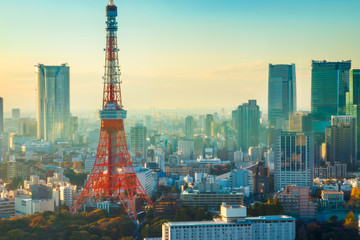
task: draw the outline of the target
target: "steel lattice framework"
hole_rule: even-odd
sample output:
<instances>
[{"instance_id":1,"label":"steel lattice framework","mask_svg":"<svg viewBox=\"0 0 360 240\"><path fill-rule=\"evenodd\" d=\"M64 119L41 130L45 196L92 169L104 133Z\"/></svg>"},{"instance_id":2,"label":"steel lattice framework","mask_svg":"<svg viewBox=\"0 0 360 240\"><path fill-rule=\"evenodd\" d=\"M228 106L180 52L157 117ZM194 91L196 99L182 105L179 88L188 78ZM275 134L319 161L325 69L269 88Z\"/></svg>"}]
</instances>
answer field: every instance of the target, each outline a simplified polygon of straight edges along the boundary
<instances>
[{"instance_id":1,"label":"steel lattice framework","mask_svg":"<svg viewBox=\"0 0 360 240\"><path fill-rule=\"evenodd\" d=\"M120 201L126 209L129 216L132 220L137 220L137 216L135 206L135 198L141 198L149 207L153 204L138 179L131 163L130 156L128 152L124 127L124 120L126 117L126 112L123 108L121 96L120 77L120 72L118 59L117 36L117 8L111 0L106 8L107 23L106 32L106 53L102 110L100 110L101 126L99 142L96 159L88 180L71 210L72 213L76 213L89 198L93 196L98 199L110 199L116 201Z\"/></svg>"}]
</instances>

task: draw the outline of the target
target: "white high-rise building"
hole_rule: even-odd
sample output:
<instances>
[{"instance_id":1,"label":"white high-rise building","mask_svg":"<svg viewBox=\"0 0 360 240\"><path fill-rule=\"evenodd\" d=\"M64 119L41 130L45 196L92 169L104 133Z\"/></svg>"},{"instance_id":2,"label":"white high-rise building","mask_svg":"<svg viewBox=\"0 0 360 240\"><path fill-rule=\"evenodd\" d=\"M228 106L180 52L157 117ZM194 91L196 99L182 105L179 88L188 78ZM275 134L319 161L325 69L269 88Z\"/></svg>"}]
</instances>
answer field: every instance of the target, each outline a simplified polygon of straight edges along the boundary
<instances>
[{"instance_id":1,"label":"white high-rise building","mask_svg":"<svg viewBox=\"0 0 360 240\"><path fill-rule=\"evenodd\" d=\"M46 66L42 64L38 64L36 67L37 79L37 132L38 138L51 142L54 142L58 140L70 140L70 84L69 67L65 64L58 66Z\"/></svg>"}]
</instances>

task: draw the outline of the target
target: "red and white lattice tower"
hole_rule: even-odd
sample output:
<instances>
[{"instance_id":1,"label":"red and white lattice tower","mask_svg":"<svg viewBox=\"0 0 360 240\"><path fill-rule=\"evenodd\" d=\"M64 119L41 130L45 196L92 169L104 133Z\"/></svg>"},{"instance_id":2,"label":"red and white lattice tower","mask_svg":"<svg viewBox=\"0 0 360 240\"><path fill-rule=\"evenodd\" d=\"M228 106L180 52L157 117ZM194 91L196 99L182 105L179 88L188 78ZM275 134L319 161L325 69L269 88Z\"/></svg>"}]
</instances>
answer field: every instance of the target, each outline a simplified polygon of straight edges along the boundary
<instances>
[{"instance_id":1,"label":"red and white lattice tower","mask_svg":"<svg viewBox=\"0 0 360 240\"><path fill-rule=\"evenodd\" d=\"M154 205L140 183L133 168L128 151L127 146L124 128L124 120L126 117L126 112L123 108L121 96L120 79L120 73L118 59L117 36L117 8L111 0L106 8L107 23L106 32L106 53L102 110L100 110L101 128L99 142L96 159L93 168L87 181L83 189L71 210L72 213L76 213L89 198L93 196L98 199L110 199L114 201L120 201L126 209L129 216L132 220L137 220L137 216L135 206L135 199L140 198L149 206Z\"/></svg>"}]
</instances>

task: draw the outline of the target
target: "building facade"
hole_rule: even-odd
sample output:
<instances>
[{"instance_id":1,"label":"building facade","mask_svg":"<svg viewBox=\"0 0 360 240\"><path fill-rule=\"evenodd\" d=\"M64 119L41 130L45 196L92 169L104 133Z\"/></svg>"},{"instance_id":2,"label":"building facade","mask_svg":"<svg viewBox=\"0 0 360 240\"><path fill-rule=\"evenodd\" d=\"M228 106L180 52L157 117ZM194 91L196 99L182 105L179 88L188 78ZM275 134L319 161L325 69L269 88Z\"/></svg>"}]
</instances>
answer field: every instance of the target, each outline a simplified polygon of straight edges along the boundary
<instances>
[{"instance_id":1,"label":"building facade","mask_svg":"<svg viewBox=\"0 0 360 240\"><path fill-rule=\"evenodd\" d=\"M286 64L279 64L277 65L269 64L268 94L268 112L269 126L276 128L281 128L285 130L283 127L289 119L289 115L293 114L296 110L296 83L295 64L288 65Z\"/></svg>"},{"instance_id":2,"label":"building facade","mask_svg":"<svg viewBox=\"0 0 360 240\"><path fill-rule=\"evenodd\" d=\"M147 147L146 140L147 129L142 123L138 123L133 127L131 127L130 134L130 149L133 154L142 156L143 157L147 156L146 155L146 151Z\"/></svg>"},{"instance_id":3,"label":"building facade","mask_svg":"<svg viewBox=\"0 0 360 240\"><path fill-rule=\"evenodd\" d=\"M296 185L299 187L311 187L313 183L314 159L314 148L313 137L312 133L302 133L286 132L282 132L280 137L278 137L277 142L275 158L275 171L274 175L275 179L275 192L283 188L285 189L287 185Z\"/></svg>"},{"instance_id":4,"label":"building facade","mask_svg":"<svg viewBox=\"0 0 360 240\"><path fill-rule=\"evenodd\" d=\"M331 121L331 126L328 126L325 130L326 156L326 161L330 163L339 162L345 164L349 167L355 164L356 160L356 116L332 116Z\"/></svg>"},{"instance_id":5,"label":"building facade","mask_svg":"<svg viewBox=\"0 0 360 240\"><path fill-rule=\"evenodd\" d=\"M54 142L59 140L64 141L68 141L70 138L70 82L69 67L65 64L58 66L46 66L42 64L38 64L36 67L37 79L37 134L38 138L51 142Z\"/></svg>"},{"instance_id":6,"label":"building facade","mask_svg":"<svg viewBox=\"0 0 360 240\"><path fill-rule=\"evenodd\" d=\"M316 61L312 61L311 90L311 110L313 121L313 130L317 132L324 132L324 128L327 122L329 126L330 120L332 115L345 115L346 111L346 93L349 89L349 71L351 67L351 60L347 61L338 62Z\"/></svg>"},{"instance_id":7,"label":"building facade","mask_svg":"<svg viewBox=\"0 0 360 240\"><path fill-rule=\"evenodd\" d=\"M311 113L305 112L297 112L289 116L289 132L311 132L312 130L312 120Z\"/></svg>"},{"instance_id":8,"label":"building facade","mask_svg":"<svg viewBox=\"0 0 360 240\"><path fill-rule=\"evenodd\" d=\"M4 119L3 104L4 104L3 99L4 98L0 97L0 134L2 134L4 130Z\"/></svg>"},{"instance_id":9,"label":"building facade","mask_svg":"<svg viewBox=\"0 0 360 240\"><path fill-rule=\"evenodd\" d=\"M193 139L194 131L194 120L193 116L187 116L185 119L185 137L188 141L189 140Z\"/></svg>"},{"instance_id":10,"label":"building facade","mask_svg":"<svg viewBox=\"0 0 360 240\"><path fill-rule=\"evenodd\" d=\"M298 219L305 220L311 220L316 219L317 204L310 201L310 192L308 187L298 187L294 185L287 185L286 190L275 194L276 197L283 207L285 212L285 213Z\"/></svg>"},{"instance_id":11,"label":"building facade","mask_svg":"<svg viewBox=\"0 0 360 240\"><path fill-rule=\"evenodd\" d=\"M206 240L218 240L222 239L243 240L291 240L295 239L295 218L287 216L270 216L246 217L246 207L242 206L230 206L224 202L221 207L220 218L209 221L177 222L170 222L162 224L162 240L169 240L197 239Z\"/></svg>"},{"instance_id":12,"label":"building facade","mask_svg":"<svg viewBox=\"0 0 360 240\"><path fill-rule=\"evenodd\" d=\"M248 103L240 104L237 109L232 111L232 119L234 128L236 132L236 138L238 146L238 149L242 149L243 152L247 151L252 146L258 146L260 142L260 115L261 115L259 106L257 105L256 100L249 100Z\"/></svg>"}]
</instances>

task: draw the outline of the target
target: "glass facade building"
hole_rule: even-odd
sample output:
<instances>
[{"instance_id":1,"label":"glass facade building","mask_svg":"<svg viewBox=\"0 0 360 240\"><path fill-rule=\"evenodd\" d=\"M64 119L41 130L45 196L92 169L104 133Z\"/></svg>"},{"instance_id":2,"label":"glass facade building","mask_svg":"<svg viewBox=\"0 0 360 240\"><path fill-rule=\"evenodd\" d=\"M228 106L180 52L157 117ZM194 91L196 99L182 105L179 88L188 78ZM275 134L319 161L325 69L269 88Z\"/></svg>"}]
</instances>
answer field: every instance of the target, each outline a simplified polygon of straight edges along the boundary
<instances>
[{"instance_id":1,"label":"glass facade building","mask_svg":"<svg viewBox=\"0 0 360 240\"><path fill-rule=\"evenodd\" d=\"M360 69L351 69L349 75L349 92L346 93L346 115L356 116L356 142L357 160L359 160L360 146Z\"/></svg>"},{"instance_id":2,"label":"glass facade building","mask_svg":"<svg viewBox=\"0 0 360 240\"><path fill-rule=\"evenodd\" d=\"M316 61L312 61L311 100L311 112L313 121L326 121L330 122L332 115L344 115L346 112L346 93L349 89L349 71L351 67L351 60L347 61L338 62ZM315 132L321 129L313 129Z\"/></svg>"},{"instance_id":3,"label":"glass facade building","mask_svg":"<svg viewBox=\"0 0 360 240\"><path fill-rule=\"evenodd\" d=\"M57 66L46 66L42 64L38 64L36 67L37 79L37 134L38 138L51 142L60 141L68 141L70 138L70 91L69 86L70 82L69 71L69 67L64 64Z\"/></svg>"},{"instance_id":4,"label":"glass facade building","mask_svg":"<svg viewBox=\"0 0 360 240\"><path fill-rule=\"evenodd\" d=\"M2 134L3 130L3 117L4 119L3 110L3 99L4 98L0 97L0 134Z\"/></svg>"},{"instance_id":5,"label":"glass facade building","mask_svg":"<svg viewBox=\"0 0 360 240\"><path fill-rule=\"evenodd\" d=\"M282 64L277 65L269 64L268 94L268 112L269 126L276 128L284 128L284 121L288 121L290 115L296 112L296 83L295 64L288 65Z\"/></svg>"}]
</instances>

